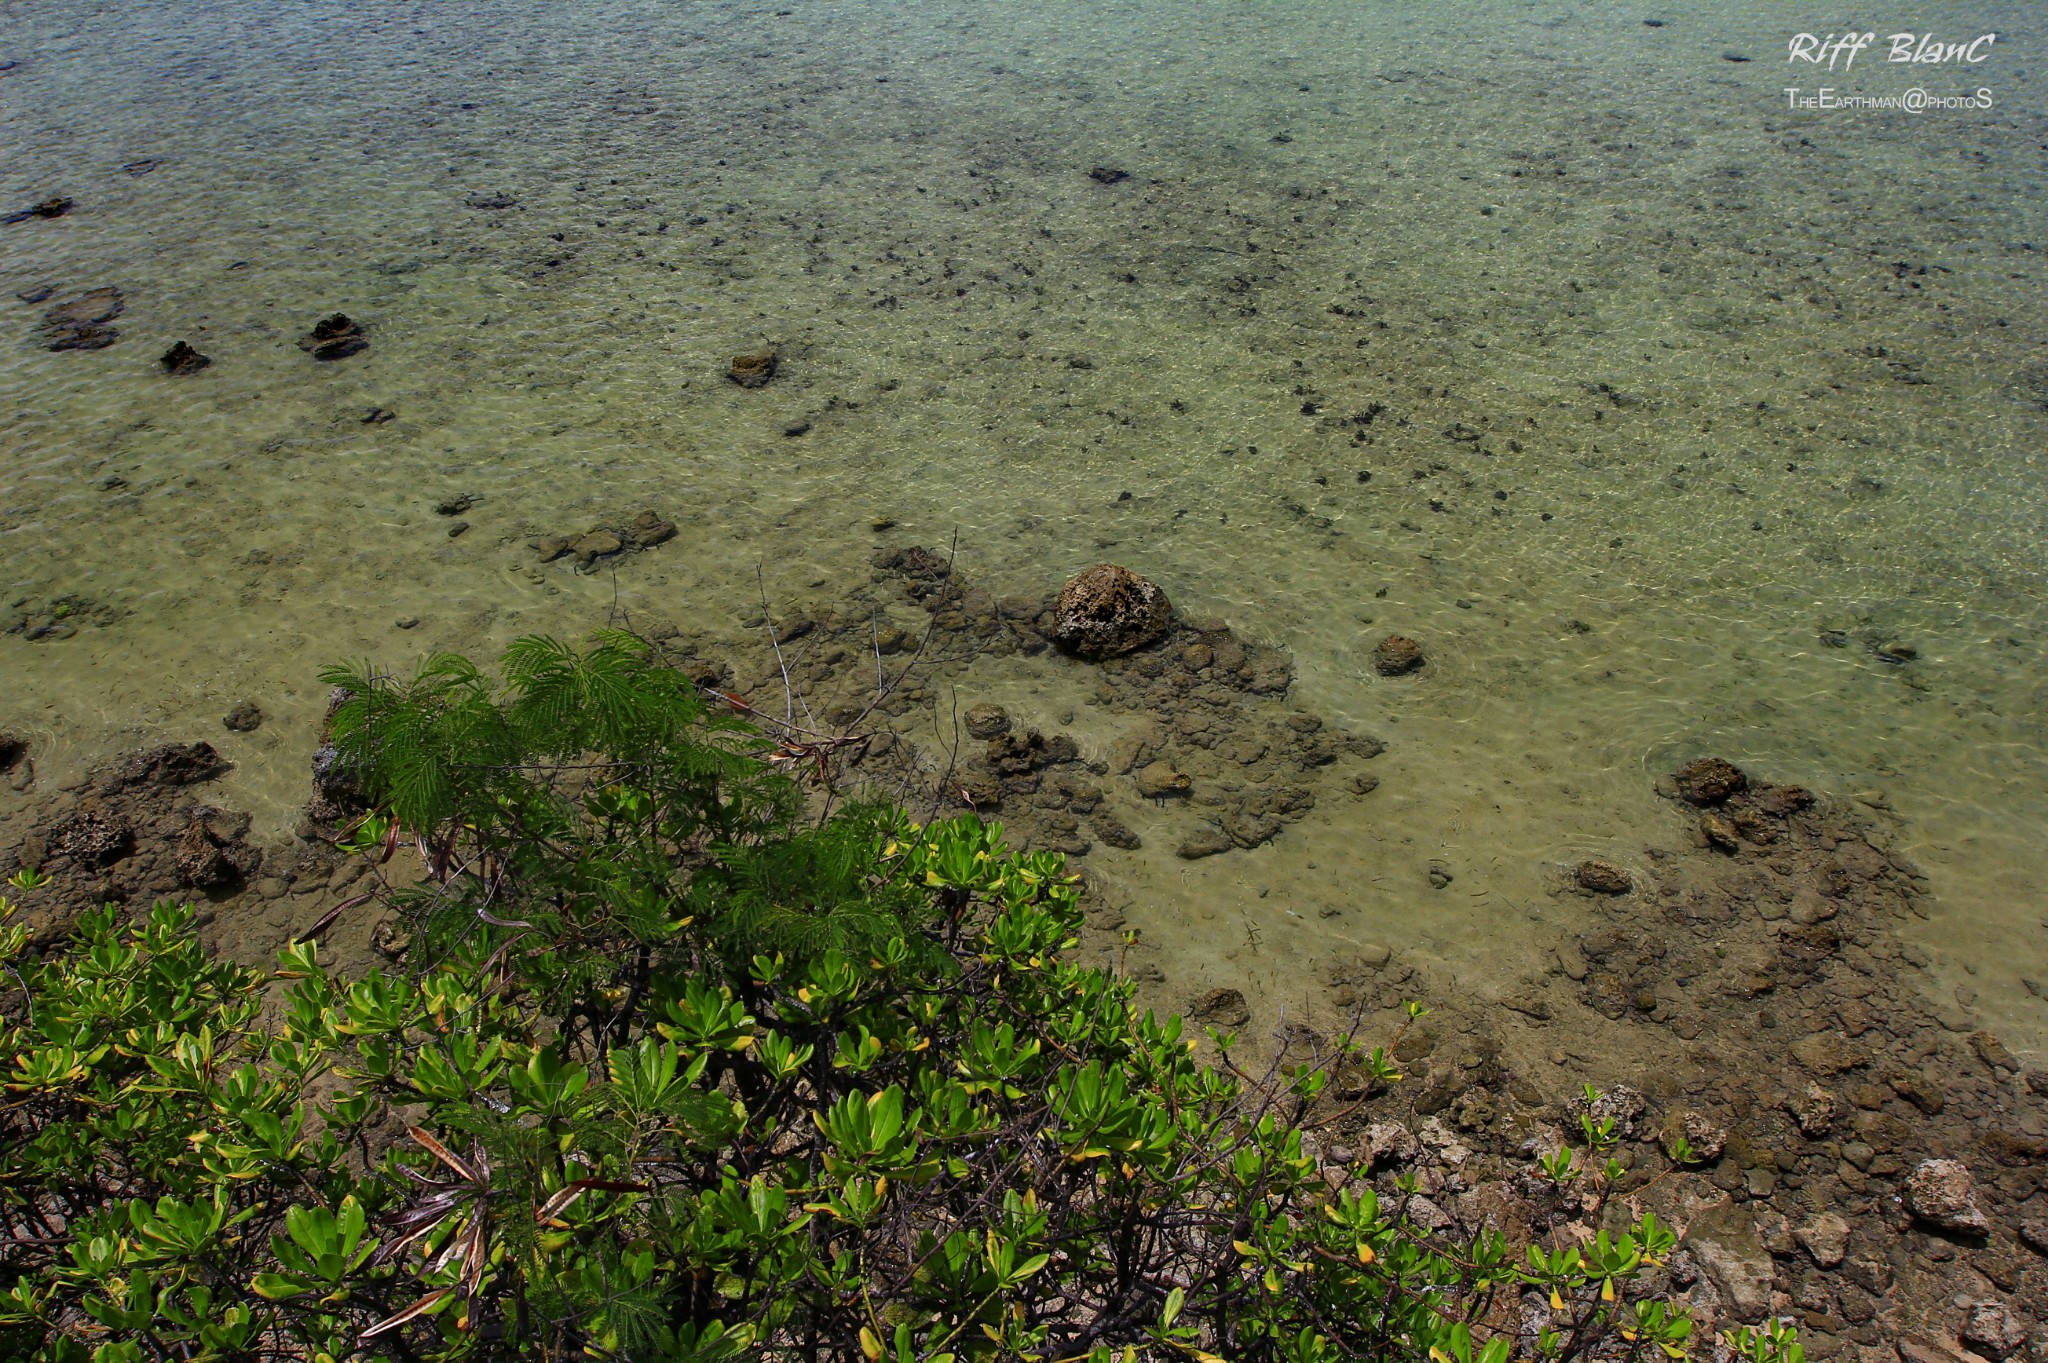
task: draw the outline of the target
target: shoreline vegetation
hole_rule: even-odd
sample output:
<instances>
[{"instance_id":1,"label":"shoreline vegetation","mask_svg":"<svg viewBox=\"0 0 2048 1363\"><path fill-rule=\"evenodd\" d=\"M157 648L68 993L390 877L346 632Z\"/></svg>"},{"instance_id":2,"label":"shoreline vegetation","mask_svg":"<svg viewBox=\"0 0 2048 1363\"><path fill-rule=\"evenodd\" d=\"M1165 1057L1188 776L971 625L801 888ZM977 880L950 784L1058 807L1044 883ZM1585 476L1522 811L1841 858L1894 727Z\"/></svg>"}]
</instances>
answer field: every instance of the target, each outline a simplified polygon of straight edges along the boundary
<instances>
[{"instance_id":1,"label":"shoreline vegetation","mask_svg":"<svg viewBox=\"0 0 2048 1363\"><path fill-rule=\"evenodd\" d=\"M1776 1321L1695 1337L1676 1233L1622 1190L1620 1148L1641 1101L1587 1090L1574 1132L1488 1196L1571 1206L1570 1228L1521 1243L1426 1196L1416 1136L1353 1119L1400 1083L1401 1028L1383 1048L1330 1036L1313 1062L1245 1067L1230 1032L1196 1035L1137 1006L1131 980L1065 959L1082 925L1078 881L1057 852L1013 853L996 825L970 815L921 823L891 806L817 803L785 751L630 634L607 634L584 652L529 638L506 653L502 687L464 659L436 656L405 683L366 668L339 669L324 792L339 851L371 864L411 930L402 968L346 979L322 965L313 927L265 973L209 958L194 937L196 910L162 902L128 922L112 904L79 917L69 942L37 954L22 923L0 929L16 988L7 1004L5 1345L20 1357L109 1360L218 1357L982 1358L1411 1359L1802 1357L1794 1332ZM1703 1157L1681 1134L1664 1140L1666 1174ZM1345 1159L1324 1143L1352 1126L1370 1144Z\"/></svg>"}]
</instances>

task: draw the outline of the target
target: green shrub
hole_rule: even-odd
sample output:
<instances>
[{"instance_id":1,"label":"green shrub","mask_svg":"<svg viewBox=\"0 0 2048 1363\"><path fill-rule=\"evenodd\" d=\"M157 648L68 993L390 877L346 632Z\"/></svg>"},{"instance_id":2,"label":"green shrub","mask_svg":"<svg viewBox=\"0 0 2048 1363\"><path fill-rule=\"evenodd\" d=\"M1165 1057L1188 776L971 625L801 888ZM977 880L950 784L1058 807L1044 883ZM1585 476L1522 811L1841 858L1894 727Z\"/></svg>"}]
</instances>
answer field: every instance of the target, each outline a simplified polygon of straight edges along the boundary
<instances>
[{"instance_id":1,"label":"green shrub","mask_svg":"<svg viewBox=\"0 0 2048 1363\"><path fill-rule=\"evenodd\" d=\"M111 909L85 917L69 950L34 960L22 929L0 921L0 955L18 980L0 1044L10 1061L0 1142L0 1326L14 1355L56 1360L255 1358L979 1359L1403 1360L1686 1356L1691 1323L1647 1290L1674 1237L1652 1217L1585 1247L1517 1252L1494 1234L1447 1238L1304 1152L1303 1126L1324 1096L1328 1069L1301 1066L1254 1085L1201 1060L1180 1022L1140 1010L1129 981L1066 960L1080 922L1075 883L1058 856L1007 851L998 826L965 819L919 826L898 812L856 806L816 819L753 732L714 711L634 639L610 635L585 654L524 640L507 656L502 694L465 661L437 658L403 686L356 668L330 677L353 693L333 723L338 749L372 803L345 845L373 861L415 846L431 874L391 900L415 928L408 971L342 979L297 944L267 974L208 959L192 938L192 910L163 903L128 925ZM1747 1333L1729 1342L1758 1362L1799 1357L1788 1335ZM1382 1083L1398 1079L1384 1052L1353 1057ZM1532 1300L1549 1333L1515 1342Z\"/></svg>"}]
</instances>

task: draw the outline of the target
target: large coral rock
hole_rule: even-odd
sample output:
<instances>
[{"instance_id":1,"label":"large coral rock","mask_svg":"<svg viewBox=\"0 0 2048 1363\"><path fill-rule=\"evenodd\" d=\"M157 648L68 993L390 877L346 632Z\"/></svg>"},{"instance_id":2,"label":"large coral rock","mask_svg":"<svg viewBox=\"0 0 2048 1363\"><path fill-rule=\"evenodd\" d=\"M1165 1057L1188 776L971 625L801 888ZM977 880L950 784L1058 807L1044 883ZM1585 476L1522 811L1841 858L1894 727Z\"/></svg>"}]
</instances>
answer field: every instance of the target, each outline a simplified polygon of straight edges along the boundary
<instances>
[{"instance_id":1,"label":"large coral rock","mask_svg":"<svg viewBox=\"0 0 2048 1363\"><path fill-rule=\"evenodd\" d=\"M1955 1159L1937 1158L1922 1161L1905 1179L1905 1207L1916 1219L1944 1230L1967 1236L1986 1236L1992 1227L1978 1200L1975 1184L1967 1167Z\"/></svg>"},{"instance_id":2,"label":"large coral rock","mask_svg":"<svg viewBox=\"0 0 2048 1363\"><path fill-rule=\"evenodd\" d=\"M1701 806L1715 805L1746 789L1748 784L1747 776L1737 767L1723 758L1703 757L1689 762L1679 768L1674 778L1679 794L1690 803Z\"/></svg>"},{"instance_id":3,"label":"large coral rock","mask_svg":"<svg viewBox=\"0 0 2048 1363\"><path fill-rule=\"evenodd\" d=\"M1061 592L1055 611L1056 640L1082 658L1099 659L1128 654L1161 638L1171 627L1172 607L1164 591L1152 582L1115 564L1098 564L1069 581Z\"/></svg>"}]
</instances>

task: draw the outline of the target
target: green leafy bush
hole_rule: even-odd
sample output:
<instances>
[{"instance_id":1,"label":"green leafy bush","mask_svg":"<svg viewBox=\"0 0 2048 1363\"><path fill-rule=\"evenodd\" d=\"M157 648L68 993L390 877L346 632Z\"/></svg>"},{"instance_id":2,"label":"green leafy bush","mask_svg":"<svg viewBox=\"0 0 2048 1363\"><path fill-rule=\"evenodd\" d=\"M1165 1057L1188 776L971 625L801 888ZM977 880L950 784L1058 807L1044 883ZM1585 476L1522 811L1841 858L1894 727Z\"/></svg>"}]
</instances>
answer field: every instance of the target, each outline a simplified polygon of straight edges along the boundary
<instances>
[{"instance_id":1,"label":"green leafy bush","mask_svg":"<svg viewBox=\"0 0 2048 1363\"><path fill-rule=\"evenodd\" d=\"M1179 1020L1142 1011L1127 980L1066 960L1080 922L1075 883L1058 856L1007 851L998 826L965 819L919 826L898 812L857 806L818 819L754 736L624 635L581 653L529 639L508 654L502 693L463 660L437 658L402 686L359 668L330 677L352 693L333 721L337 747L372 805L344 845L375 861L414 847L429 874L391 900L416 929L407 972L340 978L297 944L267 974L208 959L191 936L192 910L162 903L131 924L111 909L85 917L68 951L34 960L24 930L0 921L0 955L17 979L0 1044L9 1061L0 1149L0 1329L13 1355L53 1360L286 1358L977 1359L1483 1360L1687 1356L1691 1323L1646 1289L1674 1237L1651 1217L1586 1246L1516 1250L1494 1234L1447 1238L1304 1149L1328 1069L1282 1069L1258 1085L1202 1061ZM1798 1359L1789 1335L1746 1333L1730 1342L1754 1360ZM1384 1084L1399 1078L1383 1051L1353 1057Z\"/></svg>"}]
</instances>

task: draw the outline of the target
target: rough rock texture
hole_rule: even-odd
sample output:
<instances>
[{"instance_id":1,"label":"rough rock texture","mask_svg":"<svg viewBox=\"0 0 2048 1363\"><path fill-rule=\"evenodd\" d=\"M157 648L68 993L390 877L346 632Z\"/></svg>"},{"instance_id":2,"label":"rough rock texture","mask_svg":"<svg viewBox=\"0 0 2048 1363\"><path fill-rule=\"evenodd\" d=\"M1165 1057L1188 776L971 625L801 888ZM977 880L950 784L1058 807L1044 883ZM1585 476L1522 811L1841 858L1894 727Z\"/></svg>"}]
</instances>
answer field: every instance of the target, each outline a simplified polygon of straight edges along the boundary
<instances>
[{"instance_id":1,"label":"rough rock texture","mask_svg":"<svg viewBox=\"0 0 2048 1363\"><path fill-rule=\"evenodd\" d=\"M192 789L227 770L227 764L207 743L162 746L137 753L94 771L83 783L41 798L32 797L0 830L0 872L24 867L47 873L49 881L19 895L36 944L47 945L63 935L80 912L104 903L145 905L157 899L191 899L195 890L209 895L234 891L263 864L263 852L247 841L248 816L227 813L192 798Z\"/></svg>"},{"instance_id":2,"label":"rough rock texture","mask_svg":"<svg viewBox=\"0 0 2048 1363\"><path fill-rule=\"evenodd\" d=\"M1991 1223L1979 1204L1976 1186L1967 1166L1955 1159L1937 1158L1922 1161L1905 1179L1904 1198L1906 1209L1917 1219L1940 1229L1967 1236L1981 1236L1990 1233Z\"/></svg>"},{"instance_id":3,"label":"rough rock texture","mask_svg":"<svg viewBox=\"0 0 2048 1363\"><path fill-rule=\"evenodd\" d=\"M1172 626L1172 607L1163 589L1119 565L1097 564L1069 581L1061 591L1055 610L1055 639L1062 647L1087 660L1127 655L1162 638Z\"/></svg>"},{"instance_id":4,"label":"rough rock texture","mask_svg":"<svg viewBox=\"0 0 2048 1363\"><path fill-rule=\"evenodd\" d=\"M1172 763L1163 760L1153 762L1132 775L1139 794L1149 799L1188 795L1192 787L1192 777L1175 769Z\"/></svg>"},{"instance_id":5,"label":"rough rock texture","mask_svg":"<svg viewBox=\"0 0 2048 1363\"><path fill-rule=\"evenodd\" d=\"M1011 725L1010 716L1004 707L991 703L982 703L968 708L964 718L964 726L969 737L979 740L990 740L1009 732Z\"/></svg>"},{"instance_id":6,"label":"rough rock texture","mask_svg":"<svg viewBox=\"0 0 2048 1363\"><path fill-rule=\"evenodd\" d=\"M1579 887L1593 893L1608 895L1620 895L1628 893L1634 885L1627 871L1613 863L1601 860L1588 860L1580 863L1574 870L1574 880Z\"/></svg>"},{"instance_id":7,"label":"rough rock texture","mask_svg":"<svg viewBox=\"0 0 2048 1363\"><path fill-rule=\"evenodd\" d=\"M54 351L103 349L119 340L119 331L107 324L124 311L124 296L118 288L100 287L83 293L50 308L44 314L42 330L46 347Z\"/></svg>"},{"instance_id":8,"label":"rough rock texture","mask_svg":"<svg viewBox=\"0 0 2048 1363\"><path fill-rule=\"evenodd\" d=\"M1685 1248L1695 1257L1721 1293L1736 1319L1748 1323L1760 1322L1770 1309L1775 1269L1772 1256L1760 1240L1755 1220L1745 1208L1728 1201L1694 1219L1684 1240Z\"/></svg>"},{"instance_id":9,"label":"rough rock texture","mask_svg":"<svg viewBox=\"0 0 2048 1363\"><path fill-rule=\"evenodd\" d=\"M1414 672L1424 666L1426 659L1420 645L1413 639L1400 635L1390 635L1380 641L1373 651L1373 663L1376 671L1383 676L1399 676Z\"/></svg>"},{"instance_id":10,"label":"rough rock texture","mask_svg":"<svg viewBox=\"0 0 2048 1363\"><path fill-rule=\"evenodd\" d=\"M1687 1108L1671 1114L1666 1126L1667 1137L1678 1137L1685 1141L1691 1152L1689 1163L1710 1163L1720 1158L1726 1147L1729 1134L1725 1127L1718 1124L1706 1114L1694 1109Z\"/></svg>"},{"instance_id":11,"label":"rough rock texture","mask_svg":"<svg viewBox=\"0 0 2048 1363\"><path fill-rule=\"evenodd\" d=\"M187 342L178 341L159 360L166 373L176 376L188 376L200 372L212 363L212 359L198 351Z\"/></svg>"},{"instance_id":12,"label":"rough rock texture","mask_svg":"<svg viewBox=\"0 0 2048 1363\"><path fill-rule=\"evenodd\" d=\"M1192 1000L1189 1006L1189 1015L1197 1024L1222 1028L1242 1027L1249 1019L1250 1013L1245 997L1238 989L1218 988L1209 991Z\"/></svg>"},{"instance_id":13,"label":"rough rock texture","mask_svg":"<svg viewBox=\"0 0 2048 1363\"><path fill-rule=\"evenodd\" d=\"M1833 1213L1824 1213L1795 1232L1796 1239L1819 1267L1831 1269L1837 1267L1845 1256L1853 1229L1847 1220Z\"/></svg>"},{"instance_id":14,"label":"rough rock texture","mask_svg":"<svg viewBox=\"0 0 2048 1363\"><path fill-rule=\"evenodd\" d=\"M332 361L356 355L368 347L368 339L361 325L342 313L335 313L319 321L307 335L299 340L298 345L319 361Z\"/></svg>"},{"instance_id":15,"label":"rough rock texture","mask_svg":"<svg viewBox=\"0 0 2048 1363\"><path fill-rule=\"evenodd\" d=\"M646 548L661 544L674 537L677 532L676 527L651 510L644 510L638 514L627 528L626 535L636 546Z\"/></svg>"},{"instance_id":16,"label":"rough rock texture","mask_svg":"<svg viewBox=\"0 0 2048 1363\"><path fill-rule=\"evenodd\" d=\"M735 356L731 359L728 372L729 379L743 388L758 388L764 386L774 378L779 366L779 358L775 351L765 350Z\"/></svg>"},{"instance_id":17,"label":"rough rock texture","mask_svg":"<svg viewBox=\"0 0 2048 1363\"><path fill-rule=\"evenodd\" d=\"M1680 796L1692 804L1704 806L1719 804L1748 787L1747 776L1732 763L1718 757L1704 757L1688 762L1679 769L1673 778Z\"/></svg>"},{"instance_id":18,"label":"rough rock texture","mask_svg":"<svg viewBox=\"0 0 2048 1363\"><path fill-rule=\"evenodd\" d=\"M181 884L206 891L219 891L239 884L261 865L261 853L241 840L248 821L223 820L217 827L213 811L196 811L178 842L173 861L173 868Z\"/></svg>"},{"instance_id":19,"label":"rough rock texture","mask_svg":"<svg viewBox=\"0 0 2048 1363\"><path fill-rule=\"evenodd\" d=\"M1972 1303L1963 1332L1963 1341L1985 1351L1993 1358L2004 1358L2020 1349L2029 1337L2028 1323L2004 1302L1994 1299Z\"/></svg>"}]
</instances>

